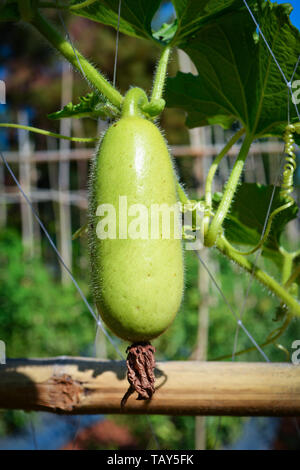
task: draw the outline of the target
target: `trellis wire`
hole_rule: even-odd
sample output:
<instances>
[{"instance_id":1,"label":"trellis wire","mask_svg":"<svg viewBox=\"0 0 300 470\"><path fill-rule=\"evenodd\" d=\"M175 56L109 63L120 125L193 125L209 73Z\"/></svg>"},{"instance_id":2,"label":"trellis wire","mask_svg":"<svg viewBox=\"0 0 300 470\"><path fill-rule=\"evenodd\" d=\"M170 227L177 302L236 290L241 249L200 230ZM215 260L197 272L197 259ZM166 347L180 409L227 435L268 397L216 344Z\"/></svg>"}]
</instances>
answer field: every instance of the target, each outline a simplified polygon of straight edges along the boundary
<instances>
[{"instance_id":1,"label":"trellis wire","mask_svg":"<svg viewBox=\"0 0 300 470\"><path fill-rule=\"evenodd\" d=\"M108 338L118 353L122 358L122 356L117 347L112 342L108 334L102 326L100 322L86 300L80 288L73 277L71 273L63 261L44 226L35 212L29 200L23 191L4 157L1 152L1 157L23 196L31 208L33 213L45 234L50 244L56 253L59 259L62 263L65 269L68 271L71 278L81 296L95 320L97 324ZM221 288L219 287L212 274L206 265L202 260L198 252L196 253L200 261L207 271L213 282L222 296L227 305L237 321L238 328L240 326L258 350L269 363L269 360L265 354L245 327L242 322L238 317L227 300ZM286 79L275 57L269 47L263 34L261 33L263 38L267 45L277 65L283 76L288 87L290 88ZM275 190L275 186L272 194L268 211L262 235L263 236L273 199ZM117 52L118 44L118 30L117 37L114 76L114 85L116 78ZM68 38L76 56L84 77L86 78L81 66L80 62L75 51L69 35ZM257 254L255 261L256 263L261 251L261 249ZM119 2L119 16L120 14L121 0ZM118 17L118 29L119 27L120 17ZM63 26L65 26L59 11ZM299 58L298 57L297 66L299 62ZM248 6L246 1L243 2ZM293 77L296 70L296 67L293 75ZM298 113L297 106L296 108ZM242 310L241 317L243 312ZM254 16L253 18L255 22Z\"/></svg>"},{"instance_id":2,"label":"trellis wire","mask_svg":"<svg viewBox=\"0 0 300 470\"><path fill-rule=\"evenodd\" d=\"M113 85L115 88L116 82L117 64L118 57L119 39L120 18L121 14L121 8L122 0L119 0L118 11L118 15L117 32L116 36L115 55L114 61L113 80Z\"/></svg>"},{"instance_id":3,"label":"trellis wire","mask_svg":"<svg viewBox=\"0 0 300 470\"><path fill-rule=\"evenodd\" d=\"M256 254L254 261L252 270L250 275L250 279L247 287L241 310L238 314L241 320L245 311L246 305L250 292L251 287L254 279L254 272L258 262L258 260L262 252L262 248L260 248ZM280 176L283 159L282 158L279 167L273 187L272 193L270 199L266 215L263 228L261 235L260 240L264 237L273 201L276 189L277 184ZM237 347L239 329L239 325L237 325L235 334L233 350L232 355L232 359L234 361Z\"/></svg>"},{"instance_id":4,"label":"trellis wire","mask_svg":"<svg viewBox=\"0 0 300 470\"><path fill-rule=\"evenodd\" d=\"M200 255L199 253L200 252L195 250L196 255L203 266L207 272L213 283L217 289L219 293L228 307L230 311L236 320L238 325L240 326L258 351L263 357L267 362L271 362L267 356L246 328L233 309L231 305L227 299L221 288L218 284L215 278L206 264Z\"/></svg>"},{"instance_id":5,"label":"trellis wire","mask_svg":"<svg viewBox=\"0 0 300 470\"><path fill-rule=\"evenodd\" d=\"M291 78L290 81L288 81L272 49L268 43L252 11L247 2L247 0L243 0L244 3L248 11L258 30L265 43L265 44L269 51L281 74L288 89L291 89L291 82L294 76L298 66L300 60L300 56L299 56L297 61ZM300 116L297 105L294 101L293 103L299 120L300 122Z\"/></svg>"},{"instance_id":6,"label":"trellis wire","mask_svg":"<svg viewBox=\"0 0 300 470\"><path fill-rule=\"evenodd\" d=\"M110 342L115 349L119 356L123 359L123 357L117 346L104 327L101 321L97 317L93 309L89 303L79 285L73 275L71 271L67 266L64 261L61 255L50 236L46 228L41 220L38 215L36 211L28 197L23 190L19 182L10 166L7 161L3 153L0 150L0 155L3 162L10 174L22 195L26 201L30 208L33 214L49 242L56 255L71 279L82 299L91 314L96 322Z\"/></svg>"},{"instance_id":7,"label":"trellis wire","mask_svg":"<svg viewBox=\"0 0 300 470\"><path fill-rule=\"evenodd\" d=\"M274 54L253 14L246 0L243 1L248 11L260 33L268 49L280 72L286 84L288 91L287 108L288 120L288 124L290 124L290 98L292 98L291 85L300 61L300 55L299 55L289 82L287 80ZM247 290L244 302L242 307L241 316L242 317L253 280L254 276L253 277L255 266L257 265L258 259L263 249L260 249L257 254L254 263L253 269ZM272 193L270 202L266 217L262 235L263 237L266 227L266 225L269 215L275 192L276 184L277 183L281 168L283 159L282 159L280 164L279 169ZM233 353L232 356L232 360L234 360L237 345L238 327L236 331ZM294 418L294 422L297 433L300 438L300 431L298 423L296 418ZM297 116L300 122L300 115L298 110L297 103L292 100L295 107Z\"/></svg>"},{"instance_id":8,"label":"trellis wire","mask_svg":"<svg viewBox=\"0 0 300 470\"><path fill-rule=\"evenodd\" d=\"M284 73L273 51L265 37L256 19L247 2L247 0L243 0L244 3L259 32L265 43L267 47L283 78L288 89L288 123L290 123L290 105L289 101L291 90L291 82L296 72L300 60L300 56L299 56L294 68L290 81L288 82ZM254 261L253 268L242 307L240 314L241 319L244 313L247 300L249 295L253 280L253 276L256 265L257 267L258 260L261 254L262 250L261 248L257 253ZM266 216L262 233L261 238L264 236L269 216L275 193L276 187L279 177L283 160L281 160L278 172L271 196ZM232 355L232 360L234 360L237 346L239 328L238 324L235 335L233 350ZM299 121L300 117L296 103L294 103Z\"/></svg>"}]
</instances>

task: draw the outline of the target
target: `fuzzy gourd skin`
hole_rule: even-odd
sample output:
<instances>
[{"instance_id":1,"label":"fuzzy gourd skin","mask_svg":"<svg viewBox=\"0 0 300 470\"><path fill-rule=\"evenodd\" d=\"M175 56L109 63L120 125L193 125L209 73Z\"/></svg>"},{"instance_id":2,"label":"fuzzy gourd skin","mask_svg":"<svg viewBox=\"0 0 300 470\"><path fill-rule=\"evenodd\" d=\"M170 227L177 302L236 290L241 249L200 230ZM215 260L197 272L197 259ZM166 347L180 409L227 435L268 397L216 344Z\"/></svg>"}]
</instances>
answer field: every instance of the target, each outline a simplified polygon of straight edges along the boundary
<instances>
[{"instance_id":1,"label":"fuzzy gourd skin","mask_svg":"<svg viewBox=\"0 0 300 470\"><path fill-rule=\"evenodd\" d=\"M174 228L171 224L171 235L170 239L142 239L120 239L118 235L119 223L119 196L127 196L128 207L132 204L142 204L149 208L151 204L163 204L174 205L176 201L175 177L169 153L165 141L157 127L151 122L139 116L128 116L123 117L108 129L102 139L94 159L90 182L90 209L89 238L91 254L93 287L96 304L102 319L116 335L130 342L148 341L158 336L166 330L173 320L180 306L183 292L183 258L181 240L173 238ZM107 203L111 204L116 208L117 222L117 238L100 240L97 236L96 229L100 217L96 215L97 206Z\"/></svg>"}]
</instances>

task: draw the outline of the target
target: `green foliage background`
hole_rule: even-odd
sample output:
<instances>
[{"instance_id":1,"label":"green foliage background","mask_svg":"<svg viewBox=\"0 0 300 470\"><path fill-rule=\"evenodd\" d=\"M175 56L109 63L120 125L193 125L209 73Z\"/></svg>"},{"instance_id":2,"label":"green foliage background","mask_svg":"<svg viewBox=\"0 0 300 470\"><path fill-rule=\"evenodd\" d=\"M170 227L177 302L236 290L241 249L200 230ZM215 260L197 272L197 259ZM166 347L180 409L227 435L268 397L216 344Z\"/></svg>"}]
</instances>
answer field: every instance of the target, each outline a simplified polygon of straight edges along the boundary
<instances>
[{"instance_id":1,"label":"green foliage background","mask_svg":"<svg viewBox=\"0 0 300 470\"><path fill-rule=\"evenodd\" d=\"M85 355L90 356L94 355L95 324L78 295L73 286L63 286L51 275L41 259L29 259L23 249L19 235L13 230L2 230L0 234L0 338L6 342L8 357L47 357L57 355ZM157 360L188 360L192 354L197 341L198 306L200 301L198 287L198 262L193 253L186 251L186 290L182 307L169 331L153 342L157 349ZM208 360L215 360L224 355L231 354L236 323L232 315L212 286L210 293L210 315ZM177 417L155 416L150 419L162 449L194 449L195 418L191 417ZM250 294L244 321L246 326L258 342L263 341L271 330L279 325L273 321L277 301L265 293L259 286L255 285ZM240 276L235 267L224 258L213 256L210 261L210 266L231 304L236 308L242 300L248 281L248 276ZM207 422L207 448L228 444L238 437L244 419L240 418L223 417L219 425L218 417L208 417ZM128 417L124 416L114 416L116 421L127 425L138 440L140 448L156 448L145 416ZM0 431L2 435L15 432L28 421L23 412L5 411L0 414ZM290 352L293 340L300 336L300 320L295 319L280 341ZM287 361L285 354L273 346L268 346L266 352L272 361ZM239 357L244 361L259 361L263 360L256 350ZM240 333L239 348L249 347L250 343L244 334ZM80 284L88 296L87 277L82 274ZM107 344L108 356L117 359L115 351ZM120 341L119 346L124 354L127 344Z\"/></svg>"},{"instance_id":2,"label":"green foliage background","mask_svg":"<svg viewBox=\"0 0 300 470\"><path fill-rule=\"evenodd\" d=\"M92 355L94 351L95 325L73 286L62 286L58 279L59 272L56 260L44 240L42 259L29 259L22 247L20 237L20 214L13 205L8 213L8 226L15 230L2 230L0 234L0 338L6 342L8 357L47 357L55 355ZM10 101L9 118L13 123L16 119L16 112L26 105L35 110L32 125L58 131L57 123L47 120L46 115L60 108L60 70L57 66L57 57L40 37L15 26L11 35L11 25L3 23L0 30L11 50L11 55L7 60L9 75L7 82ZM237 28L242 26L240 19L244 14L237 10L237 0L207 1L202 3L209 6L207 18L198 18L199 26L203 20L208 26L198 36L187 38L190 32L188 26L194 15L185 15L174 38L175 43L180 45L194 57L200 76L188 78L191 86L181 86L182 74L175 75L178 68L176 54L171 57L167 97L168 103L182 109L165 109L160 123L170 144L188 144L188 134L184 124L186 111L189 125L207 124L201 114L195 113L195 96L203 104L210 89L203 62L212 67L219 57L217 53L197 53L206 33L211 33L214 21L218 22L220 35L234 24ZM151 35L150 21L158 1L142 0L150 5L145 16L137 15L137 22L132 22L131 10L135 10L136 0L128 0L128 9L123 10L124 19L121 23L121 31L129 34L120 36L117 83L123 93L133 84L150 91L153 72L158 55L157 34L150 41L140 40L139 36L149 39ZM186 291L181 310L171 328L155 342L158 360L189 360L196 345L199 306L203 299L199 298L198 284L198 261L191 252L186 252ZM93 23L87 19L94 12L90 9L80 17L70 20L67 27L85 55L96 59L100 69L108 78L112 79L115 44L115 32L108 26ZM209 296L210 321L209 332L208 360L215 360L232 352L236 323L232 315L212 285ZM254 282L251 289L244 318L244 324L258 342L263 342L271 331L281 324L273 319L279 302ZM169 417L155 416L149 418L163 449L194 449L195 418L191 417ZM209 265L229 301L236 310L240 307L249 282L249 276L242 273L232 263L213 252L210 256ZM233 441L240 433L243 419L223 417L220 423L218 418L207 417L207 448L217 447ZM85 293L89 296L87 247L84 239L74 241L74 273ZM147 420L142 416L131 417L121 416L112 418L128 425L139 441L140 448L155 448ZM0 413L0 434L16 432L27 420L23 413L8 411ZM224 95L234 93L232 101L241 104L242 89L232 83L229 72L219 63L223 76ZM300 337L300 320L295 318L280 341L290 354L292 341ZM187 188L193 188L192 171L193 162L189 158L178 161L178 170ZM54 238L55 224L53 209L47 203L38 207L42 218ZM248 114L243 109L236 113L226 107L225 114L216 115L219 123L228 124L234 117L247 124ZM265 351L273 362L289 360L282 350L270 344ZM256 74L267 65L263 62L249 62L249 53L238 54L239 69L245 61L256 70ZM38 188L48 188L47 170L41 164L38 168ZM89 91L87 85L76 75L73 95L84 95ZM254 351L238 357L243 361L263 361L258 352ZM220 96L212 93L215 107L210 106L212 123L218 107L223 104ZM255 28L247 16L247 39L243 44L246 51ZM96 135L96 123L84 121L83 127L86 135ZM285 115L285 109L276 103L271 113L268 102L265 107L272 123L274 109ZM78 211L72 210L73 230L77 230L81 222ZM103 2L102 16L110 6L116 12L119 1ZM250 346L248 338L240 331L239 350ZM192 5L192 0L173 0L180 17L182 4ZM71 185L76 186L78 169L75 165L71 167ZM39 135L35 140L37 149L45 148L46 139ZM118 17L114 14L107 16L106 25L116 26ZM286 27L285 36L298 37L294 28ZM16 147L16 132L10 134L11 148ZM223 19L218 16L223 7L228 7L228 15ZM107 343L108 357L117 358L111 346ZM10 15L15 15L15 2L9 1ZM286 12L281 7L277 16L279 22ZM280 41L276 46L279 54L285 49ZM287 65L289 73L294 61L293 56ZM255 93L253 79L248 94ZM56 13L50 11L48 15L57 21ZM128 344L120 343L120 349L124 352ZM266 57L266 52L262 49L259 56ZM233 51L241 44L231 44ZM139 26L142 20L146 28Z\"/></svg>"}]
</instances>

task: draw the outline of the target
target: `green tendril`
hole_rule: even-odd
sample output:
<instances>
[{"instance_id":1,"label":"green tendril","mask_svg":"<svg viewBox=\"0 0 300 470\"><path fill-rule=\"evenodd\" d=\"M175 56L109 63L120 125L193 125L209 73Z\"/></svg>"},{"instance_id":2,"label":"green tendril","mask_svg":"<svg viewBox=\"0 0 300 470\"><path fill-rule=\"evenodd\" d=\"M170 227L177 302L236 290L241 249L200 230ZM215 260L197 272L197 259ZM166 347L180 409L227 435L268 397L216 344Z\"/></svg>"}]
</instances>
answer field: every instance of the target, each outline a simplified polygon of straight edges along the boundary
<instances>
[{"instance_id":1,"label":"green tendril","mask_svg":"<svg viewBox=\"0 0 300 470\"><path fill-rule=\"evenodd\" d=\"M89 138L75 137L71 137L55 133L45 130L29 126L20 125L18 124L4 123L0 123L0 127L7 128L23 129L32 132L55 138L67 140L75 142L84 142L86 143L91 142L95 142L99 140L98 138Z\"/></svg>"},{"instance_id":2,"label":"green tendril","mask_svg":"<svg viewBox=\"0 0 300 470\"><path fill-rule=\"evenodd\" d=\"M232 250L236 253L246 256L254 253L262 247L266 241L269 235L271 228L273 220L276 215L292 206L295 202L291 194L293 191L293 179L294 173L296 169L296 155L294 151L294 143L295 143L293 135L297 128L295 125L290 124L286 128L284 134L283 139L285 143L285 147L284 151L286 155L281 186L280 196L285 198L289 200L289 201L273 211L270 215L266 228L265 232L258 244L254 248L249 251L244 252L239 250L235 248L231 245Z\"/></svg>"},{"instance_id":3,"label":"green tendril","mask_svg":"<svg viewBox=\"0 0 300 470\"><path fill-rule=\"evenodd\" d=\"M97 1L98 0L86 0L81 3L70 6L69 9L71 11L75 11L85 7L87 7L91 5Z\"/></svg>"}]
</instances>

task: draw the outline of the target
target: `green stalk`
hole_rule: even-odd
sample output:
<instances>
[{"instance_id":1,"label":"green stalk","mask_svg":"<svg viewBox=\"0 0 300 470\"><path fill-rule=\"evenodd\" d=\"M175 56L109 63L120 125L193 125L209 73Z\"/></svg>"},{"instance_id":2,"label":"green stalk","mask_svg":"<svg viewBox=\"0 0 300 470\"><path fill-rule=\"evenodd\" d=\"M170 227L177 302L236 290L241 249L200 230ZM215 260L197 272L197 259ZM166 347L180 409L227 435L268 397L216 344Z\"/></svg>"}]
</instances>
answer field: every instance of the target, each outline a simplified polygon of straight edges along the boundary
<instances>
[{"instance_id":1,"label":"green stalk","mask_svg":"<svg viewBox=\"0 0 300 470\"><path fill-rule=\"evenodd\" d=\"M72 12L73 9L74 11L91 5L97 1L99 0L86 0L82 2L82 3L70 6L69 8Z\"/></svg>"},{"instance_id":2,"label":"green stalk","mask_svg":"<svg viewBox=\"0 0 300 470\"><path fill-rule=\"evenodd\" d=\"M207 234L205 238L205 245L209 247L214 245L220 232L222 225L223 221L225 218L229 209L234 195L238 185L239 181L244 165L247 156L252 142L253 138L252 134L246 134L245 138L236 161L233 167L231 174L229 178L221 201L210 225Z\"/></svg>"},{"instance_id":3,"label":"green stalk","mask_svg":"<svg viewBox=\"0 0 300 470\"><path fill-rule=\"evenodd\" d=\"M265 286L281 300L290 310L290 312L300 317L300 305L294 297L289 293L287 288L281 285L269 275L256 266L243 256L234 252L224 236L221 235L216 241L216 246L219 250L222 253L238 264L240 266L251 274L259 281Z\"/></svg>"},{"instance_id":4,"label":"green stalk","mask_svg":"<svg viewBox=\"0 0 300 470\"><path fill-rule=\"evenodd\" d=\"M75 137L71 137L55 133L45 130L38 128L16 124L6 123L0 123L0 127L9 128L23 129L32 132L37 133L51 137L67 140L75 142L95 142L99 140L99 138L91 138Z\"/></svg>"},{"instance_id":5,"label":"green stalk","mask_svg":"<svg viewBox=\"0 0 300 470\"><path fill-rule=\"evenodd\" d=\"M151 98L149 103L148 103L143 107L143 111L148 114L152 117L158 116L163 110L165 106L165 100L162 98L164 89L168 63L171 49L168 45L164 49L159 60L154 80Z\"/></svg>"},{"instance_id":6,"label":"green stalk","mask_svg":"<svg viewBox=\"0 0 300 470\"><path fill-rule=\"evenodd\" d=\"M168 46L166 47L165 47L160 58L157 68L154 81L152 93L151 98L151 102L159 100L162 99L165 82L167 71L167 69L170 53L171 48Z\"/></svg>"},{"instance_id":7,"label":"green stalk","mask_svg":"<svg viewBox=\"0 0 300 470\"><path fill-rule=\"evenodd\" d=\"M122 110L122 117L137 116L143 116L142 112L142 108L144 104L148 102L147 96L145 92L140 88L136 87L130 89L127 93L124 99Z\"/></svg>"},{"instance_id":8,"label":"green stalk","mask_svg":"<svg viewBox=\"0 0 300 470\"><path fill-rule=\"evenodd\" d=\"M89 82L98 90L114 105L119 109L121 109L123 97L87 60L82 54L72 47L72 45L55 29L53 25L48 22L37 10L31 22L31 23L51 44L58 51L82 74L82 72Z\"/></svg>"}]
</instances>

